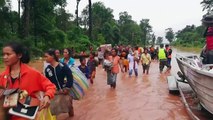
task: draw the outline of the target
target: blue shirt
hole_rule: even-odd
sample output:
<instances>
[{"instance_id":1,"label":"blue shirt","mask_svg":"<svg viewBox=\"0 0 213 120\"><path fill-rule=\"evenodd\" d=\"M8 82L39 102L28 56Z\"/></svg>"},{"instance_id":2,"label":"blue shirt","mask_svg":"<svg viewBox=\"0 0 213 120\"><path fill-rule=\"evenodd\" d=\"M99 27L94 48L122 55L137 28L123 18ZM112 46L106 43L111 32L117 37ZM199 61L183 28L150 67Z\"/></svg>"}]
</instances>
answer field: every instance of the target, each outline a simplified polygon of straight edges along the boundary
<instances>
[{"instance_id":1,"label":"blue shirt","mask_svg":"<svg viewBox=\"0 0 213 120\"><path fill-rule=\"evenodd\" d=\"M65 64L69 65L67 66L70 67L74 66L75 61L71 56L68 62L68 63ZM65 61L65 59L63 58L59 60L61 63L65 63Z\"/></svg>"},{"instance_id":2,"label":"blue shirt","mask_svg":"<svg viewBox=\"0 0 213 120\"><path fill-rule=\"evenodd\" d=\"M78 67L84 75L88 78L89 78L89 68L87 66L83 67L80 65Z\"/></svg>"}]
</instances>

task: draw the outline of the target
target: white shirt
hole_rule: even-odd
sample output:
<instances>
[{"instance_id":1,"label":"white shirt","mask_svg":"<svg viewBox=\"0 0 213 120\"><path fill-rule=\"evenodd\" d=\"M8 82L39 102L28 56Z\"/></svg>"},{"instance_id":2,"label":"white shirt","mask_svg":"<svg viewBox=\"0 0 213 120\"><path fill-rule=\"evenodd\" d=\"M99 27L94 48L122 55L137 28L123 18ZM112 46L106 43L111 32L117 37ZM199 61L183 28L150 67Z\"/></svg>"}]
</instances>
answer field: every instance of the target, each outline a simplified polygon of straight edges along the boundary
<instances>
[{"instance_id":1,"label":"white shirt","mask_svg":"<svg viewBox=\"0 0 213 120\"><path fill-rule=\"evenodd\" d=\"M102 51L98 51L98 57L99 59L103 59L104 57L104 53Z\"/></svg>"},{"instance_id":2,"label":"white shirt","mask_svg":"<svg viewBox=\"0 0 213 120\"><path fill-rule=\"evenodd\" d=\"M130 54L129 53L127 58L129 62L129 68L130 70L134 68L134 64L135 62L135 69L138 69L138 63L135 61L134 60L134 56Z\"/></svg>"}]
</instances>

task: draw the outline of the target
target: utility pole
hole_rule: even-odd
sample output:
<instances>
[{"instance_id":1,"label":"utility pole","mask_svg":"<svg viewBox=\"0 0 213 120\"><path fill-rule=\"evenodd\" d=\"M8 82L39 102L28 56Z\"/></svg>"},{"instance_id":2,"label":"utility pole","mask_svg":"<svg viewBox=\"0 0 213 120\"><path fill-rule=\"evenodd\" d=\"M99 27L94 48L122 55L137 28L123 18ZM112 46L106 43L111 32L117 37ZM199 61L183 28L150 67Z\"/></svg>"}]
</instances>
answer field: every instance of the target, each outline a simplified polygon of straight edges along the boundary
<instances>
[{"instance_id":1,"label":"utility pole","mask_svg":"<svg viewBox=\"0 0 213 120\"><path fill-rule=\"evenodd\" d=\"M92 5L91 0L89 0L89 39L92 40Z\"/></svg>"},{"instance_id":2,"label":"utility pole","mask_svg":"<svg viewBox=\"0 0 213 120\"><path fill-rule=\"evenodd\" d=\"M75 14L76 12L76 23L77 27L79 27L79 23L78 14L78 8L80 0L76 0L77 2L76 9Z\"/></svg>"},{"instance_id":3,"label":"utility pole","mask_svg":"<svg viewBox=\"0 0 213 120\"><path fill-rule=\"evenodd\" d=\"M21 32L21 24L20 11L21 0L18 0L18 33L20 36Z\"/></svg>"}]
</instances>

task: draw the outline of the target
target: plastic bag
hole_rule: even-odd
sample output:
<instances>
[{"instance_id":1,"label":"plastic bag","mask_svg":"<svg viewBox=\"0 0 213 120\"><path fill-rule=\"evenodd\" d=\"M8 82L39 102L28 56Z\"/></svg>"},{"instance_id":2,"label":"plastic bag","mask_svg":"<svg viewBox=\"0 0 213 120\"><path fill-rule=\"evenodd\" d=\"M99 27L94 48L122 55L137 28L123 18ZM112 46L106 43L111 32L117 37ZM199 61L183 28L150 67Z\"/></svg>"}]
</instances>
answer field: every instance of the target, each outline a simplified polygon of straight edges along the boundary
<instances>
[{"instance_id":1,"label":"plastic bag","mask_svg":"<svg viewBox=\"0 0 213 120\"><path fill-rule=\"evenodd\" d=\"M57 120L55 115L54 117L51 113L50 108L45 108L47 109L44 109L37 113L37 116L35 120Z\"/></svg>"}]
</instances>

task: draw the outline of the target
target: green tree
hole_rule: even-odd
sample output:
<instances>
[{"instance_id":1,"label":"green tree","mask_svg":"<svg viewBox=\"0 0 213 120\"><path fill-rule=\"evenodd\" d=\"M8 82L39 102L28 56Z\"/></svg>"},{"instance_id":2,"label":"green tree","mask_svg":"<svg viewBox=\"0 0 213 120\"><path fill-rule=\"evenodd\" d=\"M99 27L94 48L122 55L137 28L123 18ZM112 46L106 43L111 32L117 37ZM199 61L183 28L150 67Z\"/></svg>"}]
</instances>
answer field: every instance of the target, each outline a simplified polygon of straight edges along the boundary
<instances>
[{"instance_id":1,"label":"green tree","mask_svg":"<svg viewBox=\"0 0 213 120\"><path fill-rule=\"evenodd\" d=\"M166 30L166 34L165 38L171 43L173 41L174 37L174 33L172 29L173 28L167 28Z\"/></svg>"},{"instance_id":2,"label":"green tree","mask_svg":"<svg viewBox=\"0 0 213 120\"><path fill-rule=\"evenodd\" d=\"M118 45L121 39L121 35L120 30L115 24L112 29L113 35L113 42L114 44L113 45L117 44Z\"/></svg>"},{"instance_id":3,"label":"green tree","mask_svg":"<svg viewBox=\"0 0 213 120\"><path fill-rule=\"evenodd\" d=\"M89 16L89 10L88 12L89 7L88 6L82 11L81 18L81 23L87 31L88 27L89 29L87 33L91 34L90 33L90 27L94 27L92 29L92 39L97 40L99 34L103 34L104 37L108 37L104 39L107 40L109 37L109 34L108 33L104 32L109 28L113 28L112 27L115 23L114 17L112 13L113 11L112 9L108 8L106 8L102 2L96 2L91 5L92 15L91 20L92 18L92 25L90 25ZM107 42L112 40L110 36L110 38L111 39L105 42ZM92 43L96 43L96 41L95 41Z\"/></svg>"},{"instance_id":4,"label":"green tree","mask_svg":"<svg viewBox=\"0 0 213 120\"><path fill-rule=\"evenodd\" d=\"M143 19L140 21L141 35L141 39L144 45L144 48L148 42L147 39L147 37L151 34L152 30L152 27L149 23L149 19Z\"/></svg>"},{"instance_id":5,"label":"green tree","mask_svg":"<svg viewBox=\"0 0 213 120\"><path fill-rule=\"evenodd\" d=\"M160 43L161 45L163 41L163 37L157 37L156 44L160 45Z\"/></svg>"},{"instance_id":6,"label":"green tree","mask_svg":"<svg viewBox=\"0 0 213 120\"><path fill-rule=\"evenodd\" d=\"M107 44L109 44L113 42L113 36L112 25L111 27L110 23L106 22L103 26L102 31L102 33L105 39Z\"/></svg>"},{"instance_id":7,"label":"green tree","mask_svg":"<svg viewBox=\"0 0 213 120\"><path fill-rule=\"evenodd\" d=\"M17 33L17 26L18 16L17 12L13 11L11 11L11 1L9 0L7 2L3 1L0 2L0 19L1 17L0 22L0 37L2 42L2 39L8 39L13 36Z\"/></svg>"},{"instance_id":8,"label":"green tree","mask_svg":"<svg viewBox=\"0 0 213 120\"><path fill-rule=\"evenodd\" d=\"M203 5L203 11L206 10L209 12L212 11L213 1L213 0L204 0L200 3Z\"/></svg>"},{"instance_id":9,"label":"green tree","mask_svg":"<svg viewBox=\"0 0 213 120\"><path fill-rule=\"evenodd\" d=\"M174 45L178 45L188 47L195 46L202 47L205 43L205 38L203 36L204 30L205 32L205 28L204 26L200 26L196 27L195 25L187 25L186 27L181 30L179 30L176 34L176 41L173 42Z\"/></svg>"},{"instance_id":10,"label":"green tree","mask_svg":"<svg viewBox=\"0 0 213 120\"><path fill-rule=\"evenodd\" d=\"M2 8L5 4L5 0L0 0L0 8Z\"/></svg>"},{"instance_id":11,"label":"green tree","mask_svg":"<svg viewBox=\"0 0 213 120\"><path fill-rule=\"evenodd\" d=\"M75 25L73 21L70 20L75 17L71 14L66 12L66 10L62 7L59 8L55 9L55 17L56 15L55 20L56 18L55 22L56 20L55 24L56 22L56 27L59 29L64 31L65 32L73 26Z\"/></svg>"},{"instance_id":12,"label":"green tree","mask_svg":"<svg viewBox=\"0 0 213 120\"><path fill-rule=\"evenodd\" d=\"M131 40L135 39L134 38L133 36L134 32L130 30L130 28L131 24L135 21L132 20L132 16L127 13L129 12L125 11L124 12L120 12L119 15L118 25L120 29L120 32L122 36L121 39L122 37L122 42L120 43L125 44L130 44Z\"/></svg>"},{"instance_id":13,"label":"green tree","mask_svg":"<svg viewBox=\"0 0 213 120\"><path fill-rule=\"evenodd\" d=\"M156 41L156 37L154 33L151 35L151 43L150 44L154 46Z\"/></svg>"}]
</instances>

